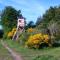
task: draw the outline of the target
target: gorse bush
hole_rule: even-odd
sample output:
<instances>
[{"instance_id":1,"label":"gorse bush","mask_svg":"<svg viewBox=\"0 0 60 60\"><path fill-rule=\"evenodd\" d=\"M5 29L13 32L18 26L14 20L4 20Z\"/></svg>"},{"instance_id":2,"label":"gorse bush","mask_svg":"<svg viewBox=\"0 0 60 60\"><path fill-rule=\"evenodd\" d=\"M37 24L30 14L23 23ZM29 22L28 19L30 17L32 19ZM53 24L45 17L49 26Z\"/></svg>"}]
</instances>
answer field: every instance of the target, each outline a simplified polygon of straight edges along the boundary
<instances>
[{"instance_id":1,"label":"gorse bush","mask_svg":"<svg viewBox=\"0 0 60 60\"><path fill-rule=\"evenodd\" d=\"M26 32L34 32L36 30L32 28L30 28L26 30L28 31Z\"/></svg>"},{"instance_id":2,"label":"gorse bush","mask_svg":"<svg viewBox=\"0 0 60 60\"><path fill-rule=\"evenodd\" d=\"M37 32L38 34L37 29L31 28L27 28L29 29L25 30L25 32L24 32L20 35L19 40L23 41L24 45L25 43L29 37L30 36L36 34Z\"/></svg>"},{"instance_id":3,"label":"gorse bush","mask_svg":"<svg viewBox=\"0 0 60 60\"><path fill-rule=\"evenodd\" d=\"M46 43L49 47L50 43L49 41L50 39L49 35L45 34L38 33L40 34L37 34L29 36L28 40L26 41L25 46L31 48L39 48L41 44Z\"/></svg>"},{"instance_id":4,"label":"gorse bush","mask_svg":"<svg viewBox=\"0 0 60 60\"><path fill-rule=\"evenodd\" d=\"M26 33L29 33L27 34L32 35L36 34L41 33L41 31L35 28L28 28L26 31Z\"/></svg>"},{"instance_id":5,"label":"gorse bush","mask_svg":"<svg viewBox=\"0 0 60 60\"><path fill-rule=\"evenodd\" d=\"M10 38L12 38L15 32L16 32L16 28L13 28L12 31L8 32L8 33L7 37Z\"/></svg>"},{"instance_id":6,"label":"gorse bush","mask_svg":"<svg viewBox=\"0 0 60 60\"><path fill-rule=\"evenodd\" d=\"M8 34L8 38L12 38L13 34L14 33L10 32Z\"/></svg>"}]
</instances>

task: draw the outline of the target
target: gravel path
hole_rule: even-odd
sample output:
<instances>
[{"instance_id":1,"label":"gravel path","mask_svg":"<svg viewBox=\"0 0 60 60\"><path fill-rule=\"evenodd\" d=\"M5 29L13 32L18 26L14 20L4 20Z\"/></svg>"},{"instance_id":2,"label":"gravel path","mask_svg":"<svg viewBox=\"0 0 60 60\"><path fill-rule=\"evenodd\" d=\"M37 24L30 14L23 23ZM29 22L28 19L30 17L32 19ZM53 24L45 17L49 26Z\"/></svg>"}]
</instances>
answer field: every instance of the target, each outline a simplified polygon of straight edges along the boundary
<instances>
[{"instance_id":1,"label":"gravel path","mask_svg":"<svg viewBox=\"0 0 60 60\"><path fill-rule=\"evenodd\" d=\"M23 60L21 56L22 55L19 55L10 48L8 47L6 43L5 43L1 40L2 45L7 49L13 58L15 60Z\"/></svg>"}]
</instances>

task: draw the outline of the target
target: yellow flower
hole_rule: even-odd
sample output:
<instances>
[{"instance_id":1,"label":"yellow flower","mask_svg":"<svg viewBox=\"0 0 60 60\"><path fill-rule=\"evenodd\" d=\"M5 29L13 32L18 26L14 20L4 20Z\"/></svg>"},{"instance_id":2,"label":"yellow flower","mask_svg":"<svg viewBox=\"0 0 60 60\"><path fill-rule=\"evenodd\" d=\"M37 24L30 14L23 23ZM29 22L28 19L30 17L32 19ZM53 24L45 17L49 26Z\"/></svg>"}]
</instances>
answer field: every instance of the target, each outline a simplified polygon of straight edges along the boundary
<instances>
[{"instance_id":1,"label":"yellow flower","mask_svg":"<svg viewBox=\"0 0 60 60\"><path fill-rule=\"evenodd\" d=\"M48 35L44 35L44 39L47 40L49 39L49 36Z\"/></svg>"},{"instance_id":2,"label":"yellow flower","mask_svg":"<svg viewBox=\"0 0 60 60\"><path fill-rule=\"evenodd\" d=\"M38 40L33 41L34 44L39 44L40 41Z\"/></svg>"},{"instance_id":3,"label":"yellow flower","mask_svg":"<svg viewBox=\"0 0 60 60\"><path fill-rule=\"evenodd\" d=\"M49 39L49 36L48 35L44 35L44 42L48 43Z\"/></svg>"},{"instance_id":4,"label":"yellow flower","mask_svg":"<svg viewBox=\"0 0 60 60\"><path fill-rule=\"evenodd\" d=\"M13 35L12 31L11 33L10 31L8 34L8 37L12 37Z\"/></svg>"},{"instance_id":5,"label":"yellow flower","mask_svg":"<svg viewBox=\"0 0 60 60\"><path fill-rule=\"evenodd\" d=\"M32 28L30 28L26 31L29 32L34 32L36 30Z\"/></svg>"},{"instance_id":6,"label":"yellow flower","mask_svg":"<svg viewBox=\"0 0 60 60\"><path fill-rule=\"evenodd\" d=\"M16 31L16 28L13 28L12 31Z\"/></svg>"},{"instance_id":7,"label":"yellow flower","mask_svg":"<svg viewBox=\"0 0 60 60\"><path fill-rule=\"evenodd\" d=\"M8 37L10 38L14 37L13 36L16 32L16 28L13 28L12 31L8 32Z\"/></svg>"},{"instance_id":8,"label":"yellow flower","mask_svg":"<svg viewBox=\"0 0 60 60\"><path fill-rule=\"evenodd\" d=\"M29 44L30 47L34 47L33 46L37 48L39 48L37 47L41 45L39 44L46 43L48 44L49 39L49 35L45 34L38 33L40 34L31 35L27 41L27 45L26 43L27 47Z\"/></svg>"}]
</instances>

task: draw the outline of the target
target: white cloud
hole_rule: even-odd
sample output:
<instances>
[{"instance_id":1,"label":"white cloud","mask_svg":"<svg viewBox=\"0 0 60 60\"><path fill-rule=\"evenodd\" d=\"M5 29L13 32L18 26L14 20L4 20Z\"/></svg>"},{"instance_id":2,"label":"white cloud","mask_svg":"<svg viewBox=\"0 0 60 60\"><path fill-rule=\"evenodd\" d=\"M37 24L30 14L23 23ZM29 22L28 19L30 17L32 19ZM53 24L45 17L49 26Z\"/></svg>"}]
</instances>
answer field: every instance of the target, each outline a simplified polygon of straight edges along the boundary
<instances>
[{"instance_id":1,"label":"white cloud","mask_svg":"<svg viewBox=\"0 0 60 60\"><path fill-rule=\"evenodd\" d=\"M29 0L0 0L0 3L6 6L9 6L10 5L14 7L19 10L20 9L21 10L23 15L29 20L30 18L30 20L33 19L33 20L37 18L39 16L43 14L45 10L43 5L39 2L36 0L31 0L33 1Z\"/></svg>"}]
</instances>

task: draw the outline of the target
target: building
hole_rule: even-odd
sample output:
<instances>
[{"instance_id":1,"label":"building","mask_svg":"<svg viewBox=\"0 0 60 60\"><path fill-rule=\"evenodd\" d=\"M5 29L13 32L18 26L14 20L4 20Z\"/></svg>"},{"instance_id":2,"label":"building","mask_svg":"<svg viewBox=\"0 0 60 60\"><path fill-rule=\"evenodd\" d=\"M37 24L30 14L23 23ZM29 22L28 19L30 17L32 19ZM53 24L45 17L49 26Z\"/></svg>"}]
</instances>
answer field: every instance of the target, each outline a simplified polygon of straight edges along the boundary
<instances>
[{"instance_id":1,"label":"building","mask_svg":"<svg viewBox=\"0 0 60 60\"><path fill-rule=\"evenodd\" d=\"M24 32L25 22L25 18L21 16L19 16L17 22L17 29L13 37L13 40L17 40L19 37L21 33L22 35L23 30Z\"/></svg>"}]
</instances>

